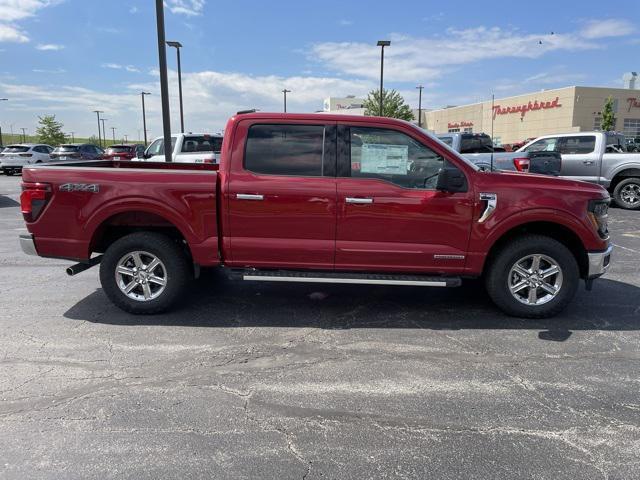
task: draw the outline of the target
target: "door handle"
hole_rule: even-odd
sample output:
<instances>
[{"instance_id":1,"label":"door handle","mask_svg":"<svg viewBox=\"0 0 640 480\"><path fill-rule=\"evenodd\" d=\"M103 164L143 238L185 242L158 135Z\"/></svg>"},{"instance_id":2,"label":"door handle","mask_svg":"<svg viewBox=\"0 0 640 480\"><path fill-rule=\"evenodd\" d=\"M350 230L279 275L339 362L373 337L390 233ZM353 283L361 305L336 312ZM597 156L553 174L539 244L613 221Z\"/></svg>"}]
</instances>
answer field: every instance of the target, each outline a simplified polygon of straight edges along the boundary
<instances>
[{"instance_id":1,"label":"door handle","mask_svg":"<svg viewBox=\"0 0 640 480\"><path fill-rule=\"evenodd\" d=\"M584 159L583 164L588 165L593 165L594 163L594 161L590 160L585 160Z\"/></svg>"},{"instance_id":2,"label":"door handle","mask_svg":"<svg viewBox=\"0 0 640 480\"><path fill-rule=\"evenodd\" d=\"M372 204L373 202L373 198L366 198L350 197L346 197L345 202L351 204Z\"/></svg>"},{"instance_id":3,"label":"door handle","mask_svg":"<svg viewBox=\"0 0 640 480\"><path fill-rule=\"evenodd\" d=\"M245 200L262 201L264 198L264 196L260 194L242 194L238 193L235 197L239 200Z\"/></svg>"}]
</instances>

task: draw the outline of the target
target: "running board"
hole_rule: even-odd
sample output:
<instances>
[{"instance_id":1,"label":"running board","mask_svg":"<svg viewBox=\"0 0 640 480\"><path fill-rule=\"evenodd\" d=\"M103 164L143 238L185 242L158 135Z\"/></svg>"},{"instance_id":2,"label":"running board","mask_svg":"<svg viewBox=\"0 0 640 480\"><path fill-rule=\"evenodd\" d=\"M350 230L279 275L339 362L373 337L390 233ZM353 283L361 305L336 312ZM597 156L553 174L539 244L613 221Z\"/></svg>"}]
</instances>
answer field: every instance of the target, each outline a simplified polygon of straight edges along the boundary
<instances>
[{"instance_id":1,"label":"running board","mask_svg":"<svg viewBox=\"0 0 640 480\"><path fill-rule=\"evenodd\" d=\"M234 272L243 280L250 281L286 282L309 283L350 284L385 285L412 286L439 287L457 287L461 285L461 277L449 277L414 275L374 274L352 273L285 271L281 270L275 271L243 270Z\"/></svg>"}]
</instances>

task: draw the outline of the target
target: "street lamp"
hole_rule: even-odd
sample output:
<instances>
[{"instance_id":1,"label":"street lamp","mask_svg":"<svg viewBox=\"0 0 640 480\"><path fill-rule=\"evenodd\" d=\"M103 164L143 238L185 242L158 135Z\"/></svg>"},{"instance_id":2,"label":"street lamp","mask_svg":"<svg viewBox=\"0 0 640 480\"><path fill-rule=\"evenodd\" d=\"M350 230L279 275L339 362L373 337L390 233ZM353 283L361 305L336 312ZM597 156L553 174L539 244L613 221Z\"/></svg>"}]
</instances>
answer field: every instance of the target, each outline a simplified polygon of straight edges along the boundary
<instances>
[{"instance_id":1,"label":"street lamp","mask_svg":"<svg viewBox=\"0 0 640 480\"><path fill-rule=\"evenodd\" d=\"M381 59L380 82L380 87L379 96L380 94L379 103L379 115L383 117L383 83L384 61L384 48L391 45L390 41L381 40L377 42L377 46L381 47Z\"/></svg>"},{"instance_id":2,"label":"street lamp","mask_svg":"<svg viewBox=\"0 0 640 480\"><path fill-rule=\"evenodd\" d=\"M287 110L287 93L291 93L291 90L289 90L285 88L285 89L282 90L282 92L284 95L284 111L286 114Z\"/></svg>"},{"instance_id":3,"label":"street lamp","mask_svg":"<svg viewBox=\"0 0 640 480\"><path fill-rule=\"evenodd\" d=\"M177 56L178 79L179 93L180 114L181 128L181 133L184 133L183 103L182 91L181 70L181 64L180 49L182 46L180 42L174 41L166 41L168 46L176 48Z\"/></svg>"},{"instance_id":4,"label":"street lamp","mask_svg":"<svg viewBox=\"0 0 640 480\"><path fill-rule=\"evenodd\" d=\"M109 119L101 118L102 126L102 138L104 141L105 148L107 143L106 138L105 121L106 121Z\"/></svg>"},{"instance_id":5,"label":"street lamp","mask_svg":"<svg viewBox=\"0 0 640 480\"><path fill-rule=\"evenodd\" d=\"M418 127L422 128L422 92L424 88L421 84L415 88L419 89L419 96L418 117Z\"/></svg>"},{"instance_id":6,"label":"street lamp","mask_svg":"<svg viewBox=\"0 0 640 480\"><path fill-rule=\"evenodd\" d=\"M100 114L105 112L97 110L93 112L97 114L98 126L98 134L99 146L102 147L101 135Z\"/></svg>"},{"instance_id":7,"label":"street lamp","mask_svg":"<svg viewBox=\"0 0 640 480\"><path fill-rule=\"evenodd\" d=\"M163 138L165 161L168 163L172 162L171 135L170 112L168 89L167 66L166 58L165 39L164 8L163 0L156 0L156 12L157 34L159 62L159 66L161 93L162 116L163 122Z\"/></svg>"},{"instance_id":8,"label":"street lamp","mask_svg":"<svg viewBox=\"0 0 640 480\"><path fill-rule=\"evenodd\" d=\"M146 123L145 102L145 98L144 100L145 95L149 95L152 93L143 91L141 92L142 104L143 124L144 138L144 142L145 148L147 145L147 134Z\"/></svg>"}]
</instances>

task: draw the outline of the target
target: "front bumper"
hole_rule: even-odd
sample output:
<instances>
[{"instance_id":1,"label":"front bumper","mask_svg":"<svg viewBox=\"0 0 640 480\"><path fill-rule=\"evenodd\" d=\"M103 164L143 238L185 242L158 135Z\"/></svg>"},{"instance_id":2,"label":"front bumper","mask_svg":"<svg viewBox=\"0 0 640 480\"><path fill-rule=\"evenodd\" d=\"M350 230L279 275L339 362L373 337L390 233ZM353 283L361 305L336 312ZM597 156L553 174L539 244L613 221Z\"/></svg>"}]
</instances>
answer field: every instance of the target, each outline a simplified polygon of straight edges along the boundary
<instances>
[{"instance_id":1,"label":"front bumper","mask_svg":"<svg viewBox=\"0 0 640 480\"><path fill-rule=\"evenodd\" d=\"M610 264L610 260L613 247L611 244L605 251L599 252L588 252L588 270L587 279L596 278L604 274L607 270Z\"/></svg>"},{"instance_id":2,"label":"front bumper","mask_svg":"<svg viewBox=\"0 0 640 480\"><path fill-rule=\"evenodd\" d=\"M32 234L27 233L27 234L19 234L19 240L22 251L26 254L31 255L38 256L38 254L35 245L34 239Z\"/></svg>"}]
</instances>

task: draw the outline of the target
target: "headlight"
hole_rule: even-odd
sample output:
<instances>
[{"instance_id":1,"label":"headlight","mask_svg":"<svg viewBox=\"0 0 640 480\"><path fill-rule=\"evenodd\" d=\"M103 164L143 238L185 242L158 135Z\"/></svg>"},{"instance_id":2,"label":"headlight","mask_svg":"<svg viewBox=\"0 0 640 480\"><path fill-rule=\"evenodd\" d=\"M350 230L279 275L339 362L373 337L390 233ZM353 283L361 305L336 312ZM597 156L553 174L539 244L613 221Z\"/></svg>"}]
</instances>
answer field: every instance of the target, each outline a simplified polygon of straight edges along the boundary
<instances>
[{"instance_id":1,"label":"headlight","mask_svg":"<svg viewBox=\"0 0 640 480\"><path fill-rule=\"evenodd\" d=\"M590 200L588 204L588 214L591 221L601 238L605 239L609 237L608 226L608 211L610 202L610 198L606 198L604 199L598 199Z\"/></svg>"}]
</instances>

